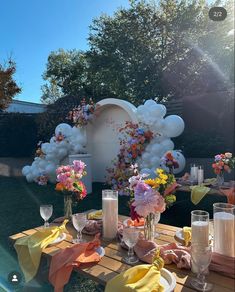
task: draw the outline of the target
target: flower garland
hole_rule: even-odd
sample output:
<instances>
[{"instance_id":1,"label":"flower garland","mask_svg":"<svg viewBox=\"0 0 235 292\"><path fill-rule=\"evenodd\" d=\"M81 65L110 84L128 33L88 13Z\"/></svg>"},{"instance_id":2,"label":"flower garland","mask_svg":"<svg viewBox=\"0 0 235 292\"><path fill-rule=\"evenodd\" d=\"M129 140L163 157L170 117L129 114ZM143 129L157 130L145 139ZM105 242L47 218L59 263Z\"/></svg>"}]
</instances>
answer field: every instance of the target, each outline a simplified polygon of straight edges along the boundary
<instances>
[{"instance_id":1,"label":"flower garland","mask_svg":"<svg viewBox=\"0 0 235 292\"><path fill-rule=\"evenodd\" d=\"M163 158L162 159L163 164L169 169L169 173L173 174L173 170L176 168L179 168L179 164L178 163L172 154L172 152L171 151L167 151Z\"/></svg>"},{"instance_id":2,"label":"flower garland","mask_svg":"<svg viewBox=\"0 0 235 292\"><path fill-rule=\"evenodd\" d=\"M71 120L75 125L77 127L82 127L86 126L93 118L95 114L96 116L98 112L99 105L94 103L91 97L87 103L86 98L83 98L81 101L80 105L79 105L71 110L68 115L67 119Z\"/></svg>"},{"instance_id":3,"label":"flower garland","mask_svg":"<svg viewBox=\"0 0 235 292\"><path fill-rule=\"evenodd\" d=\"M142 128L137 124L127 121L124 127L119 129L119 132L123 134L123 136L120 140L120 150L117 158L113 160L113 166L107 169L108 174L107 177L107 182L114 190L118 190L120 195L130 195L131 191L129 188L129 178L136 174L137 165L136 163L137 159L141 156L147 145L153 137L153 133L150 131Z\"/></svg>"}]
</instances>

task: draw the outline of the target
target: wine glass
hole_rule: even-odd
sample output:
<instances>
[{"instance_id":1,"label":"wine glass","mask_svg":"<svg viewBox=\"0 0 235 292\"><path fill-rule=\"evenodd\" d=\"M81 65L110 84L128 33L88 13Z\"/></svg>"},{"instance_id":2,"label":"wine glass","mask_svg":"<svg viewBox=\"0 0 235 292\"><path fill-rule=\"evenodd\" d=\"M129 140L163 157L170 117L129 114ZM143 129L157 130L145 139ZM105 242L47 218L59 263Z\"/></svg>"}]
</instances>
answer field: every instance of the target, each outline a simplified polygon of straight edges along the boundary
<instances>
[{"instance_id":1,"label":"wine glass","mask_svg":"<svg viewBox=\"0 0 235 292\"><path fill-rule=\"evenodd\" d=\"M51 216L52 216L53 210L53 206L51 205L41 205L40 208L40 214L41 216L44 220L44 228L50 227L49 226L49 225L48 221Z\"/></svg>"},{"instance_id":2,"label":"wine glass","mask_svg":"<svg viewBox=\"0 0 235 292\"><path fill-rule=\"evenodd\" d=\"M160 236L160 235L156 230L156 226L160 220L160 212L156 212L154 215L154 219L155 231L154 238L159 238Z\"/></svg>"},{"instance_id":3,"label":"wine glass","mask_svg":"<svg viewBox=\"0 0 235 292\"><path fill-rule=\"evenodd\" d=\"M77 239L75 239L74 238L73 243L79 243L84 242L84 241L82 237L82 231L85 226L87 222L87 214L85 213L79 213L72 215L72 222L74 227L77 231Z\"/></svg>"},{"instance_id":4,"label":"wine glass","mask_svg":"<svg viewBox=\"0 0 235 292\"><path fill-rule=\"evenodd\" d=\"M139 233L138 229L131 227L124 227L123 230L123 239L124 243L128 246L128 253L127 257L124 257L123 261L128 264L133 264L138 262L139 261L137 257L134 254L133 248L136 244L138 240L139 234Z\"/></svg>"},{"instance_id":5,"label":"wine glass","mask_svg":"<svg viewBox=\"0 0 235 292\"><path fill-rule=\"evenodd\" d=\"M196 279L192 279L190 283L191 283L192 287L193 287L199 291L210 291L213 287L214 286L210 283L205 282L205 272L206 272L211 260L212 254L212 247L198 244L193 244L191 247L191 252L192 262L195 266L197 270L197 277Z\"/></svg>"}]
</instances>

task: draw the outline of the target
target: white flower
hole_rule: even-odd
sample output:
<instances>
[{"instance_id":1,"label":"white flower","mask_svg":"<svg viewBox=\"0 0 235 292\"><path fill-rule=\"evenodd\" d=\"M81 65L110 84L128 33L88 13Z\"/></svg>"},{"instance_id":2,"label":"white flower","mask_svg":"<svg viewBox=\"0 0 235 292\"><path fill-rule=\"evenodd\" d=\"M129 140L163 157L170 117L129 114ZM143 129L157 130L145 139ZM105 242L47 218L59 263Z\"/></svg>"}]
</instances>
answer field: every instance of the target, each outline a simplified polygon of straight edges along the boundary
<instances>
[{"instance_id":1,"label":"white flower","mask_svg":"<svg viewBox=\"0 0 235 292\"><path fill-rule=\"evenodd\" d=\"M225 157L229 159L232 158L232 153L228 152L226 152L225 155Z\"/></svg>"}]
</instances>

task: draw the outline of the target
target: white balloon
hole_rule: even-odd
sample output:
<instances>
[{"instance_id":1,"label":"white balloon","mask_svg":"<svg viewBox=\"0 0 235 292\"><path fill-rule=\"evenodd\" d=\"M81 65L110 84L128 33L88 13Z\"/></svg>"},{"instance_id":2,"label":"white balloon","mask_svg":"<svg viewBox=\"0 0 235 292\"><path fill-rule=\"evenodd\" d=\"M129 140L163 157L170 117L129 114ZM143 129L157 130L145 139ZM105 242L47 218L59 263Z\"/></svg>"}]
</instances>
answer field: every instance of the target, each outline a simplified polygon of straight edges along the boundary
<instances>
[{"instance_id":1,"label":"white balloon","mask_svg":"<svg viewBox=\"0 0 235 292\"><path fill-rule=\"evenodd\" d=\"M62 123L58 125L55 130L55 134L57 135L61 133L63 135L67 137L71 135L72 131L72 127L68 124L64 123Z\"/></svg>"},{"instance_id":2,"label":"white balloon","mask_svg":"<svg viewBox=\"0 0 235 292\"><path fill-rule=\"evenodd\" d=\"M164 120L164 125L163 129L165 136L170 137L176 137L180 135L183 131L185 126L182 118L176 115L169 115L171 116L167 116Z\"/></svg>"},{"instance_id":3,"label":"white balloon","mask_svg":"<svg viewBox=\"0 0 235 292\"><path fill-rule=\"evenodd\" d=\"M140 114L141 115L145 113L145 106L143 105L141 105L137 107L137 114Z\"/></svg>"},{"instance_id":4,"label":"white balloon","mask_svg":"<svg viewBox=\"0 0 235 292\"><path fill-rule=\"evenodd\" d=\"M30 173L29 172L26 176L26 180L29 182L33 182L34 180L34 178L32 174Z\"/></svg>"},{"instance_id":5,"label":"white balloon","mask_svg":"<svg viewBox=\"0 0 235 292\"><path fill-rule=\"evenodd\" d=\"M159 167L161 161L160 157L155 156L151 159L151 163L154 168L155 166L155 170L158 166Z\"/></svg>"},{"instance_id":6,"label":"white balloon","mask_svg":"<svg viewBox=\"0 0 235 292\"><path fill-rule=\"evenodd\" d=\"M154 117L161 118L163 118L166 113L166 109L165 106L158 104L154 103L156 104L152 105L150 109L149 108L150 113L154 115Z\"/></svg>"},{"instance_id":7,"label":"white balloon","mask_svg":"<svg viewBox=\"0 0 235 292\"><path fill-rule=\"evenodd\" d=\"M174 149L174 144L172 140L170 139L166 139L164 140L160 143L160 144L165 151L166 152Z\"/></svg>"},{"instance_id":8,"label":"white balloon","mask_svg":"<svg viewBox=\"0 0 235 292\"><path fill-rule=\"evenodd\" d=\"M156 105L156 102L154 100L150 99L146 101L145 100L144 106L149 107L153 107L151 106Z\"/></svg>"},{"instance_id":9,"label":"white balloon","mask_svg":"<svg viewBox=\"0 0 235 292\"><path fill-rule=\"evenodd\" d=\"M49 146L51 145L48 143L42 143L41 146L42 151L46 154Z\"/></svg>"},{"instance_id":10,"label":"white balloon","mask_svg":"<svg viewBox=\"0 0 235 292\"><path fill-rule=\"evenodd\" d=\"M25 165L22 169L22 173L25 177L28 173L30 173L31 170L31 166L26 165L26 167Z\"/></svg>"}]
</instances>

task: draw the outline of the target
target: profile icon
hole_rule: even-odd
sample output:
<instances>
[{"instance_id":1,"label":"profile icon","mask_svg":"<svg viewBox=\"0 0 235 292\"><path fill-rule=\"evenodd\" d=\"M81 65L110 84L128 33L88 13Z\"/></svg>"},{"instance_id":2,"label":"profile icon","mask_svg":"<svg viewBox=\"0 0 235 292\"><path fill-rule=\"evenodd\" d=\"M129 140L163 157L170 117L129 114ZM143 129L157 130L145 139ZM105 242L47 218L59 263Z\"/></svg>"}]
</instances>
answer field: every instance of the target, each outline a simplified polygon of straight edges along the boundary
<instances>
[{"instance_id":1,"label":"profile icon","mask_svg":"<svg viewBox=\"0 0 235 292\"><path fill-rule=\"evenodd\" d=\"M12 271L12 272L8 274L8 282L13 285L17 285L20 284L21 280L22 280L22 276L19 272L15 271Z\"/></svg>"},{"instance_id":2,"label":"profile icon","mask_svg":"<svg viewBox=\"0 0 235 292\"><path fill-rule=\"evenodd\" d=\"M15 273L12 277L12 282L18 282L17 274L16 276Z\"/></svg>"}]
</instances>

